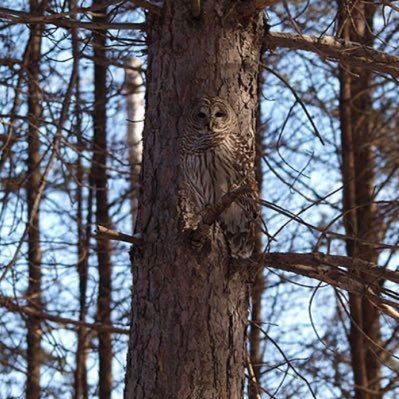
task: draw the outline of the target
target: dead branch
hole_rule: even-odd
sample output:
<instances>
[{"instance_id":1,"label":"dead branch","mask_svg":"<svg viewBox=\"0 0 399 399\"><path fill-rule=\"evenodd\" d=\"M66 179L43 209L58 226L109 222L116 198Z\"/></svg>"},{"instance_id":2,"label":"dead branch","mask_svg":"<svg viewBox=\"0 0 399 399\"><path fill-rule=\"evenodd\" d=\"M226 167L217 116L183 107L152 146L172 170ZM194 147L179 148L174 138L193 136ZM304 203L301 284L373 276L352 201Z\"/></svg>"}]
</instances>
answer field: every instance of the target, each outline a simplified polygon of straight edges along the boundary
<instances>
[{"instance_id":1,"label":"dead branch","mask_svg":"<svg viewBox=\"0 0 399 399\"><path fill-rule=\"evenodd\" d=\"M318 253L268 253L260 256L256 261L256 263L272 268L288 271L326 283L336 288L345 290L353 294L367 297L371 303L384 313L399 321L399 302L395 295L396 302L376 293L379 292L383 294L387 292L380 284L381 280L387 280L397 284L399 283L399 272L388 270L366 261L356 258ZM363 281L355 271L360 271L367 276L367 281Z\"/></svg>"},{"instance_id":2,"label":"dead branch","mask_svg":"<svg viewBox=\"0 0 399 399\"><path fill-rule=\"evenodd\" d=\"M386 53L364 45L354 42L346 42L331 36L321 36L305 35L293 33L277 32L268 32L265 37L265 47L272 50L278 47L308 51L316 53L321 57L330 58L352 66L366 68L378 73L385 73L389 74L394 78L399 77L399 57L390 55Z\"/></svg>"},{"instance_id":3,"label":"dead branch","mask_svg":"<svg viewBox=\"0 0 399 399\"><path fill-rule=\"evenodd\" d=\"M101 225L97 225L97 235L101 237L110 239L111 240L128 242L129 243L139 246L143 244L143 242L142 238L137 235L132 236L122 233L119 232Z\"/></svg>"},{"instance_id":4,"label":"dead branch","mask_svg":"<svg viewBox=\"0 0 399 399\"><path fill-rule=\"evenodd\" d=\"M260 385L256 378L252 363L251 364L250 358L248 353L247 352L246 361L246 366L248 371L250 384L251 384L255 387L256 391L256 399L261 399L260 391L259 386L260 388Z\"/></svg>"},{"instance_id":5,"label":"dead branch","mask_svg":"<svg viewBox=\"0 0 399 399\"><path fill-rule=\"evenodd\" d=\"M71 325L77 327L83 326L89 329L97 331L109 331L113 333L126 335L129 334L129 330L127 329L116 327L111 325L107 325L99 323L90 323L84 322L50 314L42 311L37 310L30 306L24 305L20 305L12 298L4 296L0 296L0 306L12 312L21 313L39 318L40 319L58 323L66 326Z\"/></svg>"},{"instance_id":6,"label":"dead branch","mask_svg":"<svg viewBox=\"0 0 399 399\"><path fill-rule=\"evenodd\" d=\"M102 30L111 29L120 30L124 29L129 30L146 30L146 25L142 23L116 23L114 22L110 23L88 22L76 21L64 15L66 14L57 14L41 16L36 16L26 12L0 7L0 18L7 20L14 24L20 23L33 25L38 24L48 24L66 28L81 28L91 30Z\"/></svg>"}]
</instances>

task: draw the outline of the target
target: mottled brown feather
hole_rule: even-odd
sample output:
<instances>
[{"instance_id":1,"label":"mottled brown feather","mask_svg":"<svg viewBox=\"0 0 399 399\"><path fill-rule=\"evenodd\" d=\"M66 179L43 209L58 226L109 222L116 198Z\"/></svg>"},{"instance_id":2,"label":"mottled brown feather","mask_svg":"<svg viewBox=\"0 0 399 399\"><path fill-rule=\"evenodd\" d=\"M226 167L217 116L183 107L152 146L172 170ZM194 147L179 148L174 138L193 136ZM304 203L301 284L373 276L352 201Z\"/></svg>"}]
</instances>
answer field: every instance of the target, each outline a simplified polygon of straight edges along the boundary
<instances>
[{"instance_id":1,"label":"mottled brown feather","mask_svg":"<svg viewBox=\"0 0 399 399\"><path fill-rule=\"evenodd\" d=\"M183 183L180 192L180 202L183 215L185 229L196 229L201 219L201 213L208 207L212 207L220 200L223 195L244 182L253 186L251 192L240 197L227 209L220 215L220 222L233 257L238 258L248 258L252 254L254 246L254 232L258 211L258 203L256 182L254 176L254 139L250 134L244 135L240 133L237 115L227 101L217 97L203 97L194 101L188 108L183 117L183 130L180 142L180 162Z\"/></svg>"}]
</instances>

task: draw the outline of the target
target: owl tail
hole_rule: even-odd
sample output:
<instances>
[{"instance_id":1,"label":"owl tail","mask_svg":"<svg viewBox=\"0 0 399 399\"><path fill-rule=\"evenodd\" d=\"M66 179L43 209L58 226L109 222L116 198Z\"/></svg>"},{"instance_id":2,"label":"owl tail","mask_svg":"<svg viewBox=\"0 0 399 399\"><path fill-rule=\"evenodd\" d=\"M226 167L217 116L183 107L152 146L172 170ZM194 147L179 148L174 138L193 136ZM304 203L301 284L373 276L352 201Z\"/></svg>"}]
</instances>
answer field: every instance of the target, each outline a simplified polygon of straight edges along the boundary
<instances>
[{"instance_id":1,"label":"owl tail","mask_svg":"<svg viewBox=\"0 0 399 399\"><path fill-rule=\"evenodd\" d=\"M245 259L250 258L254 250L255 243L256 213L252 205L253 201L245 201L245 203L233 203L221 216L221 223L230 252L232 257L238 259Z\"/></svg>"},{"instance_id":2,"label":"owl tail","mask_svg":"<svg viewBox=\"0 0 399 399\"><path fill-rule=\"evenodd\" d=\"M252 231L243 232L232 234L227 233L226 236L227 241L230 251L232 257L236 259L246 259L250 258L253 253L255 245L254 235Z\"/></svg>"}]
</instances>

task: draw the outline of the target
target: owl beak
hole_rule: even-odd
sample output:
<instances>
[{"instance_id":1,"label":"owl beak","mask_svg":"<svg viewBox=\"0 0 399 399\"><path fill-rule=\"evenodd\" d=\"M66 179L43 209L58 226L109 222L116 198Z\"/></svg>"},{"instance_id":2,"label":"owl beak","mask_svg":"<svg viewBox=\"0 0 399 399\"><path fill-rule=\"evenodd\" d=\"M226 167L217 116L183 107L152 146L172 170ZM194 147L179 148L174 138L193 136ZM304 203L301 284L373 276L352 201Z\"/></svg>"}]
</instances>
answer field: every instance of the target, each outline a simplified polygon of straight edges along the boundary
<instances>
[{"instance_id":1,"label":"owl beak","mask_svg":"<svg viewBox=\"0 0 399 399\"><path fill-rule=\"evenodd\" d=\"M213 129L213 123L214 122L210 121L208 123L208 129L211 130Z\"/></svg>"}]
</instances>

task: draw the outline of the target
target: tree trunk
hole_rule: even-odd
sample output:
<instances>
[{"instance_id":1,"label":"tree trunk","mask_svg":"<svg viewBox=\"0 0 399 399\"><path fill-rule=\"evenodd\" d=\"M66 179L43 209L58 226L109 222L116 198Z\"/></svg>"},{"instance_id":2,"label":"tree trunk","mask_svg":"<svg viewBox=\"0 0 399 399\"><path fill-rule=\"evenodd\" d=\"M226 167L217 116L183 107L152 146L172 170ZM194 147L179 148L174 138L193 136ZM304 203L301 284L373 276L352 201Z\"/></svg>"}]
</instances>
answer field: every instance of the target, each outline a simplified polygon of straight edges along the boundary
<instances>
[{"instance_id":1,"label":"tree trunk","mask_svg":"<svg viewBox=\"0 0 399 399\"><path fill-rule=\"evenodd\" d=\"M244 384L245 340L248 306L247 276L243 270L233 271L223 234L218 226L213 226L209 242L199 251L182 231L182 212L178 205L178 183L180 178L178 150L183 114L193 99L202 96L218 96L226 100L239 115L241 132L254 139L257 105L257 80L263 34L263 18L255 9L251 15L249 7L256 2L248 2L246 18L237 3L218 0L201 2L201 15L193 19L189 1L169 0L164 3L162 17L149 20L148 89L145 120L142 186L140 194L137 231L143 235L144 245L135 250L132 273L134 278L132 324L126 375L125 398L133 399L150 398L182 398L233 399L242 397Z\"/></svg>"},{"instance_id":2,"label":"tree trunk","mask_svg":"<svg viewBox=\"0 0 399 399\"><path fill-rule=\"evenodd\" d=\"M93 31L93 43L95 64L94 68L95 102L93 112L93 126L94 130L93 145L93 159L91 179L95 185L96 208L96 224L111 228L108 213L107 176L107 168L106 111L107 98L106 75L107 69L106 48L106 31ZM97 316L98 322L107 325L111 324L111 244L108 238L97 236L97 254L99 273L99 286L97 308ZM107 329L98 332L99 344L99 399L111 399L112 381L112 335ZM103 23L107 22L106 13L106 7L96 10L96 16L92 18L94 22ZM94 5L104 4L103 0L95 0Z\"/></svg>"},{"instance_id":3,"label":"tree trunk","mask_svg":"<svg viewBox=\"0 0 399 399\"><path fill-rule=\"evenodd\" d=\"M249 349L249 358L253 369L255 382L250 380L249 391L249 399L258 399L261 393L260 384L261 386L261 370L263 362L261 347L261 332L260 327L262 319L262 307L261 302L265 287L265 279L263 271L259 271L256 275L251 290L251 325L248 339ZM264 130L261 121L261 109L260 105L263 82L263 78L260 70L258 86L258 109L257 118L256 141L256 177L260 193L262 192L262 180L263 176L262 169L262 145L264 134ZM256 234L256 254L261 256L262 250L262 243L263 233L259 224Z\"/></svg>"},{"instance_id":4,"label":"tree trunk","mask_svg":"<svg viewBox=\"0 0 399 399\"><path fill-rule=\"evenodd\" d=\"M263 273L259 272L256 276L251 291L251 301L252 305L251 314L251 319L252 323L250 328L249 339L249 358L253 369L255 381L250 381L249 390L249 399L257 399L260 397L261 389L260 387L261 383L261 369L263 362L261 348L261 332L259 328L262 319L261 314L262 310L261 301L265 286L265 281Z\"/></svg>"},{"instance_id":5,"label":"tree trunk","mask_svg":"<svg viewBox=\"0 0 399 399\"><path fill-rule=\"evenodd\" d=\"M131 189L131 202L132 224L132 231L134 231L134 227L136 223L138 206L138 196L139 180L142 158L142 134L144 118L144 83L140 71L142 64L139 59L133 58L126 61L125 78L127 97L127 110L128 120L127 139L129 154L129 162L131 169L130 179ZM134 70L128 68L135 68Z\"/></svg>"},{"instance_id":6,"label":"tree trunk","mask_svg":"<svg viewBox=\"0 0 399 399\"><path fill-rule=\"evenodd\" d=\"M28 149L27 172L27 202L29 227L28 228L28 256L29 278L27 295L29 303L37 312L42 311L41 284L41 251L39 217L39 204L34 204L38 192L41 180L40 163L40 138L39 133L40 121L42 117L41 94L39 83L40 79L40 69L42 29L39 25L33 25L31 31L29 49L29 63L27 68L28 84ZM41 343L42 332L40 318L30 315L26 318L27 332L27 372L26 399L40 399L40 373L42 360ZM31 13L38 15L42 13L44 2L40 3L35 0L30 0Z\"/></svg>"},{"instance_id":7,"label":"tree trunk","mask_svg":"<svg viewBox=\"0 0 399 399\"><path fill-rule=\"evenodd\" d=\"M347 235L355 238L346 240L348 256L358 257L373 263L378 260L378 251L372 243L377 243L382 231L381 222L377 218L374 200L374 173L373 132L371 127L372 109L372 81L370 71L345 66L340 68L340 110L342 142L344 197L344 220ZM380 328L378 310L366 299L350 294L349 298L351 321L350 340L356 399L377 399L382 397L380 382L381 374L379 356ZM342 38L369 46L373 44L372 26L376 6L360 2L354 6L349 2L342 0L340 6L339 31ZM361 275L362 279L367 282L367 275Z\"/></svg>"},{"instance_id":8,"label":"tree trunk","mask_svg":"<svg viewBox=\"0 0 399 399\"><path fill-rule=\"evenodd\" d=\"M92 213L92 187L89 188L88 211L86 229L84 223L84 213L83 206L84 202L83 189L85 178L84 167L82 163L82 153L84 150L84 141L82 133L82 118L79 69L77 66L77 72L75 92L75 111L76 123L75 128L77 143L76 190L77 212L76 218L77 224L77 269L79 277L79 321L83 323L78 327L77 338L76 363L74 377L74 399L88 399L88 392L87 369L86 365L88 348L88 338L89 332L84 323L86 322L87 310L87 305L86 301L88 277L88 262L89 252L90 228ZM80 51L78 32L77 28L71 28L72 46L72 51L75 62L79 63ZM76 0L69 0L69 6L72 19L76 20Z\"/></svg>"}]
</instances>

